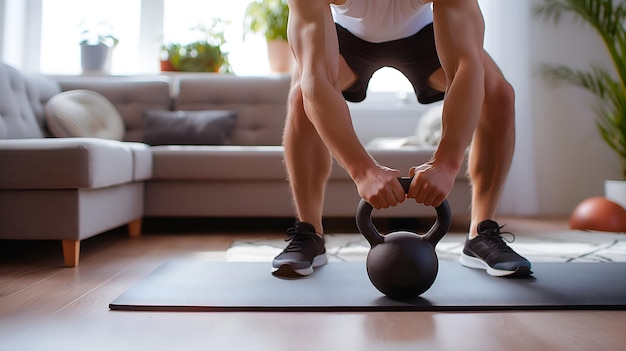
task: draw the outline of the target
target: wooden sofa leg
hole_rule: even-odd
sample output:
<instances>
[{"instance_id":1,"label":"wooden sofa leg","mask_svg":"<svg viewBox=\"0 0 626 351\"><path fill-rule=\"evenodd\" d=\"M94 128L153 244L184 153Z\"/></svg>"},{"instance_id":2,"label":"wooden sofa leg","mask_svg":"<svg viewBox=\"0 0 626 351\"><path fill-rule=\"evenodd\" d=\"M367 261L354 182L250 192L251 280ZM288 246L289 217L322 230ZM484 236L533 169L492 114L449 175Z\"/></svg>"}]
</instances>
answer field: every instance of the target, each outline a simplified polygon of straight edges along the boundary
<instances>
[{"instance_id":1,"label":"wooden sofa leg","mask_svg":"<svg viewBox=\"0 0 626 351\"><path fill-rule=\"evenodd\" d=\"M142 219L140 218L135 220L128 223L128 228L129 236L135 238L135 237L139 237L141 235L142 225Z\"/></svg>"},{"instance_id":2,"label":"wooden sofa leg","mask_svg":"<svg viewBox=\"0 0 626 351\"><path fill-rule=\"evenodd\" d=\"M64 260L66 267L77 267L79 262L80 246L80 240L63 240L62 243Z\"/></svg>"}]
</instances>

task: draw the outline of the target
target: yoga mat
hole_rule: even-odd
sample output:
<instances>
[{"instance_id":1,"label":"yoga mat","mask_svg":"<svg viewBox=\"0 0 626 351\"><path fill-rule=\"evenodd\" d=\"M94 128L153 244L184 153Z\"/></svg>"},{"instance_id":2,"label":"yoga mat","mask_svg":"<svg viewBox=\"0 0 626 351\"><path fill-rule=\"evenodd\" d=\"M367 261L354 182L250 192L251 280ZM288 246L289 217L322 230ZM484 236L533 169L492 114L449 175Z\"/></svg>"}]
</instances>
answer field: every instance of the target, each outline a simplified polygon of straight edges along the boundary
<instances>
[{"instance_id":1,"label":"yoga mat","mask_svg":"<svg viewBox=\"0 0 626 351\"><path fill-rule=\"evenodd\" d=\"M501 310L604 310L608 309L623 310L626 305L626 263L533 263L533 276L522 278L498 278L487 275L484 271L463 267L458 262L441 261L437 278L431 288L419 297L408 301L395 301L381 294L368 279L364 262L333 262L317 269L315 273L307 277L296 279L283 279L272 276L270 262L213 262L194 260L179 260L165 263L108 305L112 310L147 311L298 311L322 312L327 311L478 311Z\"/></svg>"}]
</instances>

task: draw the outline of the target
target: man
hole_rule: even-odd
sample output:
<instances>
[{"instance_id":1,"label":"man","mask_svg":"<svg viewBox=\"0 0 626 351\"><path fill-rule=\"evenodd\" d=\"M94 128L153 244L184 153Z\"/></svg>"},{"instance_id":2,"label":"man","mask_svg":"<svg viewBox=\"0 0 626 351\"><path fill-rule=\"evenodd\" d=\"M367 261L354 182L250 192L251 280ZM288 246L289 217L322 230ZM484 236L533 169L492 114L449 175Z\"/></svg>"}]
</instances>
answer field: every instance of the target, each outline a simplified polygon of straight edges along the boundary
<instances>
[{"instance_id":1,"label":"man","mask_svg":"<svg viewBox=\"0 0 626 351\"><path fill-rule=\"evenodd\" d=\"M469 146L469 173L472 183L472 210L470 228L461 259L463 266L484 269L492 276L528 275L532 273L530 262L513 251L501 238L501 227L493 220L512 158L514 147L514 91L490 56L483 50L484 22L477 0L289 0L290 16L288 31L289 41L296 59L296 67L290 92L284 137L285 159L298 220L288 231L290 243L273 261L274 275L299 276L311 274L314 268L326 263L322 221L324 187L331 168L331 157L335 157L355 182L359 195L377 209L395 206L409 198L428 206L439 206L450 193ZM345 100L360 101L364 99L368 81L375 70L386 65L396 67L410 79L420 102L428 103L445 98L442 117L443 129L440 144L429 162L411 167L410 174L413 178L409 191L406 195L397 179L402 175L400 171L377 164L360 143L352 127L350 114Z\"/></svg>"}]
</instances>

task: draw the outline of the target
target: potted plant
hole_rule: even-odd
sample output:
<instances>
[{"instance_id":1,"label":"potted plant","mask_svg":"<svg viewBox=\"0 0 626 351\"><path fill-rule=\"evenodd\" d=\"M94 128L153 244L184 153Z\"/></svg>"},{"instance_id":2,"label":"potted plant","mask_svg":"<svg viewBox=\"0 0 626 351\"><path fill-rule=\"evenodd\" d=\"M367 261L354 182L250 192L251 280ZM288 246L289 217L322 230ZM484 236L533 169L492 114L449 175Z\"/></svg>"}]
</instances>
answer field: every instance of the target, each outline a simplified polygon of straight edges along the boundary
<instances>
[{"instance_id":1,"label":"potted plant","mask_svg":"<svg viewBox=\"0 0 626 351\"><path fill-rule=\"evenodd\" d=\"M227 23L219 18L214 18L209 26L199 25L190 29L201 34L201 39L186 44L176 43L170 43L162 45L161 70L164 71L201 72L213 72L230 73L231 69L228 59L228 53L221 48L226 43L223 26Z\"/></svg>"},{"instance_id":2,"label":"potted plant","mask_svg":"<svg viewBox=\"0 0 626 351\"><path fill-rule=\"evenodd\" d=\"M96 23L90 23L83 21L79 26L81 29L80 35L81 57L81 66L83 73L108 74L110 71L113 50L119 42L118 38L113 34L114 30L111 24L105 21L101 21Z\"/></svg>"},{"instance_id":3,"label":"potted plant","mask_svg":"<svg viewBox=\"0 0 626 351\"><path fill-rule=\"evenodd\" d=\"M605 67L593 64L588 71L576 70L561 64L542 64L539 68L540 73L549 80L570 83L581 87L592 93L599 99L595 108L597 120L596 125L601 136L610 148L617 154L620 164L621 180L606 180L605 185L606 197L626 207L626 0L546 0L534 7L534 15L558 23L563 14L570 14L575 19L592 27L602 39L607 49L614 67L615 74Z\"/></svg>"},{"instance_id":4,"label":"potted plant","mask_svg":"<svg viewBox=\"0 0 626 351\"><path fill-rule=\"evenodd\" d=\"M267 43L270 68L273 72L290 72L293 59L290 47L287 42L287 28L289 12L289 8L286 0L255 0L247 6L244 21L244 34L249 33L263 35Z\"/></svg>"}]
</instances>

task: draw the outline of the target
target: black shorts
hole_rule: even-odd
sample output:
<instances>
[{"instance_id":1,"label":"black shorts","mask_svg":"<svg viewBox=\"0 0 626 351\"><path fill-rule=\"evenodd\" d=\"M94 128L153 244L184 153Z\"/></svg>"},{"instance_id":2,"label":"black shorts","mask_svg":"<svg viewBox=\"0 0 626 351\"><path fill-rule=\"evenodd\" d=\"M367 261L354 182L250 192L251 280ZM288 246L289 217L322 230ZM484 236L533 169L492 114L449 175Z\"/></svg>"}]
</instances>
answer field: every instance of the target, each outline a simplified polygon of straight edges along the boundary
<instances>
[{"instance_id":1,"label":"black shorts","mask_svg":"<svg viewBox=\"0 0 626 351\"><path fill-rule=\"evenodd\" d=\"M412 85L419 102L425 104L441 101L445 94L428 86L428 80L429 76L441 67L435 46L433 26L431 23L412 36L406 38L380 43L374 43L363 40L355 36L342 26L336 24L339 43L339 51L349 66L357 76L357 81L350 87L343 91L344 98L348 101L359 102L365 100L368 84L373 74L379 69L387 66L397 69L405 75Z\"/></svg>"}]
</instances>

